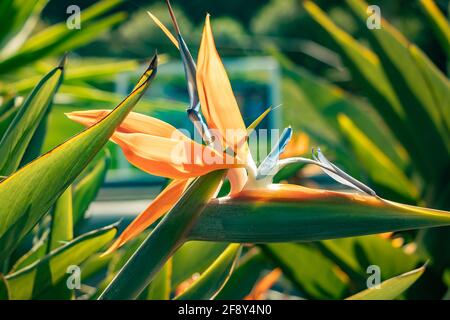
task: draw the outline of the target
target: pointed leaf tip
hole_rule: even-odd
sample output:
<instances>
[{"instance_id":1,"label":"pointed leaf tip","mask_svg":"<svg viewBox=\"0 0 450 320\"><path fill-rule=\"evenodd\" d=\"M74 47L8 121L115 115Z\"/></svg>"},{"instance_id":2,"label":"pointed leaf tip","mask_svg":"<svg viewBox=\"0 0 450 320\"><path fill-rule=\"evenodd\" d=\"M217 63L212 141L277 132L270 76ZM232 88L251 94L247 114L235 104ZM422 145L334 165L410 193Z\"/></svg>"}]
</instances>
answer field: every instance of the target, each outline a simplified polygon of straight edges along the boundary
<instances>
[{"instance_id":1,"label":"pointed leaf tip","mask_svg":"<svg viewBox=\"0 0 450 320\"><path fill-rule=\"evenodd\" d=\"M58 64L58 68L63 70L67 61L68 53L69 52L65 52L61 58Z\"/></svg>"},{"instance_id":2,"label":"pointed leaf tip","mask_svg":"<svg viewBox=\"0 0 450 320\"><path fill-rule=\"evenodd\" d=\"M174 45L178 48L179 48L179 45L177 40L165 25L155 16L149 11L147 11L147 12L150 17L154 22L164 33Z\"/></svg>"}]
</instances>

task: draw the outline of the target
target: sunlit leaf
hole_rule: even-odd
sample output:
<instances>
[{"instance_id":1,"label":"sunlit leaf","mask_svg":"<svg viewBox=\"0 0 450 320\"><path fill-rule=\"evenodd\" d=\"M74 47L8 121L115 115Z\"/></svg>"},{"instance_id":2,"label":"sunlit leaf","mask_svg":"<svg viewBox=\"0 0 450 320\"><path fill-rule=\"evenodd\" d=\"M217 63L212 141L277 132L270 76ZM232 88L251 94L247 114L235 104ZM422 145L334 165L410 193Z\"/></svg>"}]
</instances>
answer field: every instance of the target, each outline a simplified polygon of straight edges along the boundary
<instances>
[{"instance_id":1,"label":"sunlit leaf","mask_svg":"<svg viewBox=\"0 0 450 320\"><path fill-rule=\"evenodd\" d=\"M420 260L416 253L407 254L402 248L394 247L391 239L382 238L378 235L372 235L368 236L337 239L321 241L312 245L318 248L322 253L336 263L350 278L355 288L361 290L366 288L366 283L368 275L367 268L372 265L378 265L382 271L380 276L382 280L386 280L397 275L411 270L417 266Z\"/></svg>"},{"instance_id":2,"label":"sunlit leaf","mask_svg":"<svg viewBox=\"0 0 450 320\"><path fill-rule=\"evenodd\" d=\"M158 273L149 285L145 293L145 299L150 300L169 300L170 298L171 288L172 264L172 259L169 259L163 267Z\"/></svg>"},{"instance_id":3,"label":"sunlit leaf","mask_svg":"<svg viewBox=\"0 0 450 320\"><path fill-rule=\"evenodd\" d=\"M173 256L173 269L172 276L173 286L176 287L184 281L190 278L195 274L200 274L204 272L225 249L228 245L224 243L206 242L194 241L189 241L180 247ZM195 260L191 258L195 256Z\"/></svg>"},{"instance_id":4,"label":"sunlit leaf","mask_svg":"<svg viewBox=\"0 0 450 320\"><path fill-rule=\"evenodd\" d=\"M344 114L340 114L338 120L343 133L352 145L355 152L358 158L364 165L364 166L370 175L373 181L380 185L395 191L398 195L403 195L408 199L416 199L418 192L415 186L405 174L403 170L386 155L383 150L373 143L370 139L360 128L356 127L352 120Z\"/></svg>"},{"instance_id":5,"label":"sunlit leaf","mask_svg":"<svg viewBox=\"0 0 450 320\"><path fill-rule=\"evenodd\" d=\"M63 64L51 70L47 75L43 77L26 99L21 106L19 110L0 141L0 153L2 156L0 159L0 175L9 175L17 169L34 134L48 110L55 94L62 81L63 75Z\"/></svg>"},{"instance_id":6,"label":"sunlit leaf","mask_svg":"<svg viewBox=\"0 0 450 320\"><path fill-rule=\"evenodd\" d=\"M419 3L420 6L434 30L436 35L440 42L448 57L450 57L450 26L448 20L445 16L439 9L433 0L420 0Z\"/></svg>"},{"instance_id":7,"label":"sunlit leaf","mask_svg":"<svg viewBox=\"0 0 450 320\"><path fill-rule=\"evenodd\" d=\"M113 133L117 125L125 118L142 96L150 84L150 80L154 77L156 70L156 55L149 67L139 81L136 87L129 96L120 103L109 115L93 126L85 130L29 164L6 179L0 182L0 255L3 259L17 246L20 241L50 208L62 193L75 179L102 148ZM17 190L22 190L18 194Z\"/></svg>"},{"instance_id":8,"label":"sunlit leaf","mask_svg":"<svg viewBox=\"0 0 450 320\"><path fill-rule=\"evenodd\" d=\"M432 162L424 163L429 169L421 172L425 180L431 183L437 182L444 171L449 170L450 148L450 137L448 129L443 123L441 110L442 106L436 101L423 73L418 67L409 50L410 42L390 24L382 19L382 28L373 30L362 27L374 51L378 55L383 69L405 112L402 120L408 128L417 144L423 149L423 156L431 154L441 155ZM347 0L348 6L361 24L366 24L367 16L367 4L361 0Z\"/></svg>"},{"instance_id":9,"label":"sunlit leaf","mask_svg":"<svg viewBox=\"0 0 450 320\"><path fill-rule=\"evenodd\" d=\"M266 257L256 248L254 248L240 259L229 279L223 288L214 299L219 300L237 300L244 299L252 290L254 286L260 278L264 270L268 270L271 266Z\"/></svg>"},{"instance_id":10,"label":"sunlit leaf","mask_svg":"<svg viewBox=\"0 0 450 320\"><path fill-rule=\"evenodd\" d=\"M228 280L234 268L236 261L240 254L241 248L240 244L230 244L227 248L214 262L205 272L201 274L199 278L194 281L193 284L182 293L174 298L177 300L200 300L213 299L223 287Z\"/></svg>"},{"instance_id":11,"label":"sunlit leaf","mask_svg":"<svg viewBox=\"0 0 450 320\"><path fill-rule=\"evenodd\" d=\"M67 268L72 265L79 265L90 256L102 248L114 238L117 230L115 225L96 230L83 235L58 248L45 257L26 267L6 276L5 278L10 289L10 295L11 299L30 299L37 296L50 286L55 284L65 276L67 275Z\"/></svg>"},{"instance_id":12,"label":"sunlit leaf","mask_svg":"<svg viewBox=\"0 0 450 320\"><path fill-rule=\"evenodd\" d=\"M105 31L125 19L124 13L118 13L102 18L98 18L122 2L121 0L104 0L94 4L81 12L83 26L79 29L69 29L64 21L47 28L29 38L20 49L4 59L0 60L0 73L6 73L18 68L26 66L26 65L46 56L53 55L57 55L87 43L97 37L100 33ZM25 2L30 3L30 0Z\"/></svg>"},{"instance_id":13,"label":"sunlit leaf","mask_svg":"<svg viewBox=\"0 0 450 320\"><path fill-rule=\"evenodd\" d=\"M416 166L422 175L426 176L435 169L431 164L428 159L430 152L437 154L440 152L430 150L429 143L425 143L423 135L414 127L415 123L408 122L406 119L409 107L402 105L393 87L398 84L392 85L384 69L379 57L372 51L362 45L335 24L327 16L319 7L310 1L305 1L304 4L306 11L321 28L328 34L339 50L345 64L351 73L354 81L360 85L365 94L370 100L373 106L380 114L394 135L405 148Z\"/></svg>"},{"instance_id":14,"label":"sunlit leaf","mask_svg":"<svg viewBox=\"0 0 450 320\"><path fill-rule=\"evenodd\" d=\"M346 291L347 286L346 277L341 277L338 268L333 262L316 250L305 245L286 243L281 244L268 244L262 246L263 250L270 258L274 260L274 264L280 268L285 276L289 278L300 291L308 298L329 299L335 299L342 298Z\"/></svg>"},{"instance_id":15,"label":"sunlit leaf","mask_svg":"<svg viewBox=\"0 0 450 320\"><path fill-rule=\"evenodd\" d=\"M104 181L109 165L110 159L109 152L105 150L105 156L97 162L93 168L78 182L74 188L73 193L73 224L75 225L82 220L86 211L91 203L96 197L98 192Z\"/></svg>"},{"instance_id":16,"label":"sunlit leaf","mask_svg":"<svg viewBox=\"0 0 450 320\"><path fill-rule=\"evenodd\" d=\"M67 242L73 239L73 219L72 192L72 188L73 187L69 186L56 202L55 205L52 216L51 229L49 239L49 250L53 250L57 248Z\"/></svg>"},{"instance_id":17,"label":"sunlit leaf","mask_svg":"<svg viewBox=\"0 0 450 320\"><path fill-rule=\"evenodd\" d=\"M397 297L405 291L422 275L425 270L425 267L422 267L384 281L380 284L380 288L372 287L374 288L369 288L352 296L347 298L347 300L391 300Z\"/></svg>"}]
</instances>

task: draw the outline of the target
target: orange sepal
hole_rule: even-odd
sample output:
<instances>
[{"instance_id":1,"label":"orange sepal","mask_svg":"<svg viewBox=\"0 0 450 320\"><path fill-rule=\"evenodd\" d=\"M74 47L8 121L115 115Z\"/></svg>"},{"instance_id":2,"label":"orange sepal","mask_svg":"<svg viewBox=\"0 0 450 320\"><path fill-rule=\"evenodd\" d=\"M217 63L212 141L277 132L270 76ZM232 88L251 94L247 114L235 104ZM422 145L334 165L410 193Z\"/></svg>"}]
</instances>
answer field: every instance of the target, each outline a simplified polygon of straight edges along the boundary
<instances>
[{"instance_id":1,"label":"orange sepal","mask_svg":"<svg viewBox=\"0 0 450 320\"><path fill-rule=\"evenodd\" d=\"M238 145L241 141L245 141L247 133L246 127L243 120L227 74L218 53L216 49L208 15L205 24L198 56L197 71L197 86L202 112L210 129L217 129L214 135L219 135L224 147L231 147L234 151L239 153L242 159L247 158L241 154L247 151L247 144Z\"/></svg>"},{"instance_id":2,"label":"orange sepal","mask_svg":"<svg viewBox=\"0 0 450 320\"><path fill-rule=\"evenodd\" d=\"M156 118L136 113L131 113L116 130L111 139L121 147L128 161L142 170L151 174L176 179L183 179L200 176L215 170L240 167L244 166L238 160L228 155L220 154L211 148L197 143L169 124ZM108 114L110 110L93 110L89 111L74 112L66 115L71 119L86 126L90 126L98 122Z\"/></svg>"},{"instance_id":3,"label":"orange sepal","mask_svg":"<svg viewBox=\"0 0 450 320\"><path fill-rule=\"evenodd\" d=\"M115 132L128 133L140 133L169 138L182 138L189 139L174 127L168 123L153 117L134 112L130 112L121 124L116 128ZM77 111L65 114L70 119L83 125L89 127L100 121L109 114L112 110L102 109L97 110Z\"/></svg>"},{"instance_id":4,"label":"orange sepal","mask_svg":"<svg viewBox=\"0 0 450 320\"><path fill-rule=\"evenodd\" d=\"M186 179L184 180L174 180L153 200L147 208L132 221L103 255L111 253L122 246L127 242L131 240L141 233L174 206L188 185L189 185L190 179Z\"/></svg>"}]
</instances>

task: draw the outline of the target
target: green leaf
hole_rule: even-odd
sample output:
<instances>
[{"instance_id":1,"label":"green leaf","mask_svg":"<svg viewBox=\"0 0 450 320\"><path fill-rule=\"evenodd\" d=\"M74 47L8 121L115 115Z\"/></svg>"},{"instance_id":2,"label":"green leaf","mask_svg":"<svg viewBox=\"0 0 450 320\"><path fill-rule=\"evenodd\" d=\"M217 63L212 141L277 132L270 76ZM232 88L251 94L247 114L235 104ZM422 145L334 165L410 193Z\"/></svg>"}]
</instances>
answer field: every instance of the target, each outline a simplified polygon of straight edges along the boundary
<instances>
[{"instance_id":1,"label":"green leaf","mask_svg":"<svg viewBox=\"0 0 450 320\"><path fill-rule=\"evenodd\" d=\"M8 285L3 275L4 274L0 274L0 301L3 300L9 300L9 290Z\"/></svg>"},{"instance_id":2,"label":"green leaf","mask_svg":"<svg viewBox=\"0 0 450 320\"><path fill-rule=\"evenodd\" d=\"M240 244L230 244L227 248L201 276L193 282L194 283L182 293L175 298L175 300L199 300L214 299L229 279L240 253L242 248Z\"/></svg>"},{"instance_id":3,"label":"green leaf","mask_svg":"<svg viewBox=\"0 0 450 320\"><path fill-rule=\"evenodd\" d=\"M450 225L450 213L443 211L405 205L385 200L375 201L375 205L364 201L356 201L336 195L330 195L319 199L300 199L296 201L283 201L279 200L263 201L238 199L223 199L210 201L189 235L189 239L194 240L254 243L305 241L312 241L404 230Z\"/></svg>"},{"instance_id":4,"label":"green leaf","mask_svg":"<svg viewBox=\"0 0 450 320\"><path fill-rule=\"evenodd\" d=\"M414 185L405 174L401 167L394 163L388 155L373 142L365 132L356 126L354 122L346 115L342 113L338 117L339 124L343 133L352 145L355 152L358 158L359 162L363 163L371 178L376 184L392 190L398 194L403 196L410 201L416 199L418 195L418 191Z\"/></svg>"},{"instance_id":5,"label":"green leaf","mask_svg":"<svg viewBox=\"0 0 450 320\"><path fill-rule=\"evenodd\" d=\"M331 21L321 9L310 1L305 1L304 6L307 12L317 24L321 28L328 34L339 50L345 64L351 73L354 83L359 85L371 102L373 107L375 108L398 140L404 147L417 168L424 177L428 175L431 171L435 170L429 160L429 153L440 154L431 151L428 144L424 142L422 131L418 130L414 127L415 123L408 119L408 115L410 108L402 104L397 96L397 92L393 89L398 83L391 84L379 57L375 53L363 46L348 34Z\"/></svg>"},{"instance_id":6,"label":"green leaf","mask_svg":"<svg viewBox=\"0 0 450 320\"><path fill-rule=\"evenodd\" d=\"M157 60L155 55L149 67L139 81L136 87L129 96L120 103L110 114L95 125L85 130L29 164L6 179L0 182L0 201L2 205L0 209L0 257L4 258L10 254L21 240L50 208L63 192L76 178L102 148L113 133L117 125L121 123L145 92L154 76L156 71ZM20 194L16 190L21 190Z\"/></svg>"},{"instance_id":7,"label":"green leaf","mask_svg":"<svg viewBox=\"0 0 450 320\"><path fill-rule=\"evenodd\" d=\"M347 288L347 282L341 277L337 270L337 266L330 260L324 256L317 250L306 245L285 243L281 244L268 244L262 246L264 252L274 261L275 265L279 266L283 272L283 274L291 280L297 288L309 298L322 299L337 299L343 297Z\"/></svg>"},{"instance_id":8,"label":"green leaf","mask_svg":"<svg viewBox=\"0 0 450 320\"><path fill-rule=\"evenodd\" d=\"M295 106L288 111L287 117L290 122L298 120L298 127L305 131L314 141L323 146L327 146L330 151L334 153L336 163L343 166L349 173L355 176L360 175L362 171L369 174L370 184L374 186L379 194L390 197L394 195L396 200L411 202L417 196L417 191L414 185L409 181L404 172L409 160L405 151L398 143L377 113L361 100L349 94L328 82L313 75L294 64L287 58L273 48L271 51L283 68L283 74L296 83L298 88L290 88L289 92L298 89L301 100L296 99ZM342 114L351 119L352 123L368 137L364 140L370 143L371 147L366 149L354 142L353 135L349 139L353 146L352 153L344 142L350 133L342 125L341 121ZM383 149L377 152L383 156L382 161L378 161L378 157L373 159L373 149L380 145ZM288 176L289 171L285 170L277 175L277 179ZM360 158L367 158L371 161L354 161L354 153ZM291 166L293 172L298 171L300 165ZM300 112L305 116L297 117ZM397 183L397 176L400 183Z\"/></svg>"},{"instance_id":9,"label":"green leaf","mask_svg":"<svg viewBox=\"0 0 450 320\"><path fill-rule=\"evenodd\" d=\"M443 281L449 288L450 286L450 269L446 269L448 270L445 270L443 277Z\"/></svg>"},{"instance_id":10,"label":"green leaf","mask_svg":"<svg viewBox=\"0 0 450 320\"><path fill-rule=\"evenodd\" d=\"M95 199L103 183L109 166L110 160L110 155L109 151L105 150L105 156L98 161L89 173L86 174L74 188L73 195L73 224L76 226L83 218L92 201Z\"/></svg>"},{"instance_id":11,"label":"green leaf","mask_svg":"<svg viewBox=\"0 0 450 320\"><path fill-rule=\"evenodd\" d=\"M48 253L48 236L49 232L46 232L33 246L29 251L19 258L13 266L10 271L11 273L21 269L33 263L38 260L44 256Z\"/></svg>"},{"instance_id":12,"label":"green leaf","mask_svg":"<svg viewBox=\"0 0 450 320\"><path fill-rule=\"evenodd\" d=\"M34 133L27 147L20 163L19 168L24 166L42 154L42 150L47 132L48 117L51 111L52 107L49 107L39 124Z\"/></svg>"},{"instance_id":13,"label":"green leaf","mask_svg":"<svg viewBox=\"0 0 450 320\"><path fill-rule=\"evenodd\" d=\"M431 267L441 271L450 266L450 256L447 254L442 254L445 252L450 252L450 231L448 227L443 227L439 228L435 228L431 229L420 230L415 241L417 243L417 247L418 251L425 259L429 261Z\"/></svg>"},{"instance_id":14,"label":"green leaf","mask_svg":"<svg viewBox=\"0 0 450 320\"><path fill-rule=\"evenodd\" d=\"M91 61L87 58L83 57L82 62L75 58L71 60L71 64L65 71L64 83L59 92L63 92L71 96L76 95L79 91L82 94L91 96L94 100L94 95L100 93L102 99L110 102L118 96L110 92L108 92L114 96L112 98L107 96L106 91L98 90L91 91L89 87L79 85L81 81L93 81L100 79L110 81L111 77L123 72L133 72L139 69L139 63L134 60L114 60L110 61L96 60ZM39 76L30 76L5 85L9 91L13 90L20 93L25 92L33 88L34 84L39 80ZM76 64L77 62L81 65Z\"/></svg>"},{"instance_id":15,"label":"green leaf","mask_svg":"<svg viewBox=\"0 0 450 320\"><path fill-rule=\"evenodd\" d=\"M369 288L363 291L351 296L346 299L349 300L391 300L396 298L410 287L425 271L425 267L419 268L382 282L379 289L375 288Z\"/></svg>"},{"instance_id":16,"label":"green leaf","mask_svg":"<svg viewBox=\"0 0 450 320\"><path fill-rule=\"evenodd\" d=\"M73 187L69 186L56 202L52 215L51 230L49 238L49 247L48 247L50 251L56 249L64 243L69 241L73 239L73 225L72 202L72 188Z\"/></svg>"},{"instance_id":17,"label":"green leaf","mask_svg":"<svg viewBox=\"0 0 450 320\"><path fill-rule=\"evenodd\" d=\"M0 114L1 116L5 114L5 113L13 108L17 108L21 105L22 101L21 102L22 97L18 96L17 96L5 95L7 96L2 96L2 100L0 102ZM31 88L33 88L36 82L38 82L40 78L32 84Z\"/></svg>"},{"instance_id":18,"label":"green leaf","mask_svg":"<svg viewBox=\"0 0 450 320\"><path fill-rule=\"evenodd\" d=\"M86 261L85 260L81 266L82 272L82 276L84 280L85 281L89 281L92 277L96 277L101 272L105 271L105 270L112 261L115 255L103 256L102 257L102 253L97 253L93 255L91 255Z\"/></svg>"},{"instance_id":19,"label":"green leaf","mask_svg":"<svg viewBox=\"0 0 450 320\"><path fill-rule=\"evenodd\" d=\"M145 298L148 300L170 300L171 286L172 264L172 259L169 259L151 282L146 290Z\"/></svg>"},{"instance_id":20,"label":"green leaf","mask_svg":"<svg viewBox=\"0 0 450 320\"><path fill-rule=\"evenodd\" d=\"M173 262L172 281L174 288L184 281L191 278L195 274L201 274L210 266L227 247L226 243L205 242L197 241L189 241L181 246L176 252L173 257ZM191 258L195 256L195 259Z\"/></svg>"},{"instance_id":21,"label":"green leaf","mask_svg":"<svg viewBox=\"0 0 450 320\"><path fill-rule=\"evenodd\" d=\"M8 42L7 47L11 42L15 40L25 32L25 36L30 32L35 23L36 15L39 14L47 3L47 0L30 1L24 0L3 0L0 5L0 19L3 23L0 27L0 47L5 49L5 43Z\"/></svg>"},{"instance_id":22,"label":"green leaf","mask_svg":"<svg viewBox=\"0 0 450 320\"><path fill-rule=\"evenodd\" d=\"M70 185L56 202L52 213L51 220L50 231L46 246L47 248L46 254L72 240L74 232L73 227L72 188ZM59 281L51 286L44 293L44 299L70 300L73 296L73 290L68 290L65 281Z\"/></svg>"},{"instance_id":23,"label":"green leaf","mask_svg":"<svg viewBox=\"0 0 450 320\"><path fill-rule=\"evenodd\" d=\"M439 121L442 127L446 128L447 136L450 132L450 81L431 61L417 46L411 44L409 47L409 51L413 59L414 59L419 70L422 74L425 80L426 85L432 96L439 113Z\"/></svg>"},{"instance_id":24,"label":"green leaf","mask_svg":"<svg viewBox=\"0 0 450 320\"><path fill-rule=\"evenodd\" d=\"M26 267L5 277L9 286L11 299L31 299L36 297L46 289L62 280L67 273L67 268L72 265L79 265L90 256L102 248L113 239L117 231L116 225L112 225L85 234L58 248L45 257Z\"/></svg>"},{"instance_id":25,"label":"green leaf","mask_svg":"<svg viewBox=\"0 0 450 320\"><path fill-rule=\"evenodd\" d=\"M390 239L384 239L377 235L370 235L372 236L357 237L327 240L313 244L320 250L320 252L336 263L351 279L356 289L362 289L366 288L366 281L368 276L367 269L370 265L378 265L382 271L381 276L381 280L386 280L394 276L408 271L416 267L421 259L415 254L408 254L401 248L394 247Z\"/></svg>"},{"instance_id":26,"label":"green leaf","mask_svg":"<svg viewBox=\"0 0 450 320\"><path fill-rule=\"evenodd\" d=\"M1 140L4 134L13 120L19 110L19 107L15 107L8 110L4 113L0 115L0 140Z\"/></svg>"},{"instance_id":27,"label":"green leaf","mask_svg":"<svg viewBox=\"0 0 450 320\"><path fill-rule=\"evenodd\" d=\"M195 222L201 214L204 208L207 203L215 193L224 175L224 170L218 170L198 178L191 184L178 202L164 217L157 226L144 241L139 248L120 271L102 294L99 299L135 299L146 287L174 252L186 241L186 237Z\"/></svg>"},{"instance_id":28,"label":"green leaf","mask_svg":"<svg viewBox=\"0 0 450 320\"><path fill-rule=\"evenodd\" d=\"M0 175L8 176L14 172L19 166L27 148L36 130L50 107L52 100L62 81L63 77L63 64L52 70L45 76L40 81L26 99L22 105L0 141L0 153L2 156L0 159Z\"/></svg>"},{"instance_id":29,"label":"green leaf","mask_svg":"<svg viewBox=\"0 0 450 320\"><path fill-rule=\"evenodd\" d=\"M72 188L70 185L56 202L52 214L50 230L49 236L46 244L48 253L55 249L72 240L74 232L73 225ZM60 281L47 289L43 294L45 299L70 300L73 296L73 290L67 290L67 285L64 281Z\"/></svg>"},{"instance_id":30,"label":"green leaf","mask_svg":"<svg viewBox=\"0 0 450 320\"><path fill-rule=\"evenodd\" d=\"M50 55L57 55L90 42L97 37L103 32L110 29L111 27L124 20L125 16L122 12L102 18L96 19L122 2L121 0L104 0L94 4L81 12L82 20L82 25L81 29L71 29L67 28L66 21L61 22L43 30L35 35L29 38L23 46L16 52L0 62L0 73L6 73Z\"/></svg>"},{"instance_id":31,"label":"green leaf","mask_svg":"<svg viewBox=\"0 0 450 320\"><path fill-rule=\"evenodd\" d=\"M433 28L434 31L443 48L446 53L448 58L450 58L450 26L448 21L444 14L441 12L433 0L420 0L419 3L420 7L424 13Z\"/></svg>"},{"instance_id":32,"label":"green leaf","mask_svg":"<svg viewBox=\"0 0 450 320\"><path fill-rule=\"evenodd\" d=\"M318 77L312 74L308 71L296 65L280 52L275 49L269 50L283 68L283 75L288 78L294 80L304 99L287 110L290 121L299 121L300 128L303 129L315 139L322 144L330 145L330 148L336 152L342 148L342 141L340 129L338 121L338 115L344 113L354 121L359 127L363 128L365 133L375 141L377 145L383 145L386 153L402 167L405 165L405 157L398 149L398 144L385 126L382 118L369 106L362 100L336 86L324 79ZM302 110L302 117L298 117L298 112ZM354 161L347 161L351 164ZM346 159L338 159L342 161Z\"/></svg>"},{"instance_id":33,"label":"green leaf","mask_svg":"<svg viewBox=\"0 0 450 320\"><path fill-rule=\"evenodd\" d=\"M426 79L416 63L409 50L410 42L405 38L392 26L387 21L382 20L382 28L371 30L367 28L362 28L381 62L383 69L405 112L403 121L423 150L421 155L435 154L439 156L432 162L425 163L427 170L420 171L424 179L431 184L438 181L443 172L450 170L449 166L450 160L450 137L448 129L442 123L441 107L435 99ZM347 0L351 12L356 16L360 24L366 24L367 16L367 4L361 0Z\"/></svg>"},{"instance_id":34,"label":"green leaf","mask_svg":"<svg viewBox=\"0 0 450 320\"><path fill-rule=\"evenodd\" d=\"M260 252L258 248L254 248L241 258L240 258L236 267L231 276L223 288L214 299L219 300L242 300L249 294L262 275L263 271L271 269L271 266L266 257Z\"/></svg>"}]
</instances>

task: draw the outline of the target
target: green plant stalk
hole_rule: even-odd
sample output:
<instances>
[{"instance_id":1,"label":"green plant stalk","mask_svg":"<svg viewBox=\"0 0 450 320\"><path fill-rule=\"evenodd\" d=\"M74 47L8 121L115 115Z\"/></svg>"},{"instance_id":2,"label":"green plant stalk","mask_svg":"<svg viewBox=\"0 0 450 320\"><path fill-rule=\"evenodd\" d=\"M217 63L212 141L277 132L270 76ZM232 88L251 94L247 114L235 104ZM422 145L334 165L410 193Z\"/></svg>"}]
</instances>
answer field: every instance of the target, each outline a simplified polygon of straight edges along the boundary
<instances>
[{"instance_id":1,"label":"green plant stalk","mask_svg":"<svg viewBox=\"0 0 450 320\"><path fill-rule=\"evenodd\" d=\"M103 300L130 299L136 299L141 293L146 288L153 278L175 251L185 242L190 231L195 222L201 214L208 201L213 197L224 175L225 171L219 170L210 173L195 180L175 206L163 219L144 241L112 281L98 299Z\"/></svg>"},{"instance_id":2,"label":"green plant stalk","mask_svg":"<svg viewBox=\"0 0 450 320\"><path fill-rule=\"evenodd\" d=\"M195 240L242 243L295 242L312 241L404 230L442 226L450 224L450 216L449 212L398 204L385 200L378 205L373 205L330 196L323 199L313 199L293 201L261 201L223 198L210 201L189 235L189 240Z\"/></svg>"}]
</instances>

